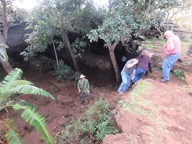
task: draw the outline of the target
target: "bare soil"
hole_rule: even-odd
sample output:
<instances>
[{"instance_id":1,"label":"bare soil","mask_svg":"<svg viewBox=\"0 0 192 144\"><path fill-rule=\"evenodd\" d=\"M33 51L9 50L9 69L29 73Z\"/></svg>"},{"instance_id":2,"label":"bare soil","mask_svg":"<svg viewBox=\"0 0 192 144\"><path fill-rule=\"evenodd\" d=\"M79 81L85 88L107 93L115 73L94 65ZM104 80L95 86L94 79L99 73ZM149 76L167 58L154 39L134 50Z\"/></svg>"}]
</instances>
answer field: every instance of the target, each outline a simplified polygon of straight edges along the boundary
<instances>
[{"instance_id":1,"label":"bare soil","mask_svg":"<svg viewBox=\"0 0 192 144\"><path fill-rule=\"evenodd\" d=\"M86 100L86 104L81 106L75 83L67 80L65 83L57 82L53 76L49 73L42 73L31 71L24 72L24 77L35 84L35 85L44 89L51 93L57 99L54 101L44 97L32 95L22 95L21 98L32 103L38 107L38 112L46 118L47 126L50 132L55 138L57 141L57 136L63 129L66 123L70 121L73 118L79 118L84 111L91 105L92 105L101 97L109 102L111 110L115 110L116 112L115 118L116 118L117 125L122 132L117 135L109 135L104 138L103 144L126 144L130 143L137 144L155 144L159 143L166 144L192 144L192 86L191 88L192 80L192 58L188 57L186 58L182 56L182 62L178 62L175 67L184 70L186 83L184 83L171 73L171 79L169 83L163 83L159 82L161 75L161 70L154 69L153 72L144 77L152 86L148 90L147 94L143 94L143 99L151 103L146 107L143 106L142 109L152 112L150 117L132 112L127 112L118 101L130 102L130 94L134 88L143 83L143 79L136 85L131 88L126 94L122 95L118 94L117 91L118 85L114 84L114 79L113 75L108 75L103 73L89 74L87 76L93 86L91 90L92 98L92 102L88 104ZM34 128L30 126L20 118L20 112L16 112L9 109L9 118L13 118L20 134L26 143L27 144L40 144L44 143L38 132ZM0 111L0 115L1 119L6 117L6 111ZM59 143L55 141L55 144Z\"/></svg>"}]
</instances>

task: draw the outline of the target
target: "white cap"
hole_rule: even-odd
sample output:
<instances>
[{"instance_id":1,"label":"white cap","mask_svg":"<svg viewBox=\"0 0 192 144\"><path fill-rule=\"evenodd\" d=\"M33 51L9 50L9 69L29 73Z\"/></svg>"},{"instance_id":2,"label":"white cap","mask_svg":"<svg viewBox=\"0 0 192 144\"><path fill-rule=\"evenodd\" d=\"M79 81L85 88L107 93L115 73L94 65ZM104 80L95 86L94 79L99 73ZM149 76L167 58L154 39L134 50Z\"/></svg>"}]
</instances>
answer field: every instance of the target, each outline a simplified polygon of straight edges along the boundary
<instances>
[{"instance_id":1,"label":"white cap","mask_svg":"<svg viewBox=\"0 0 192 144\"><path fill-rule=\"evenodd\" d=\"M164 34L164 36L171 35L174 33L170 30L167 30Z\"/></svg>"},{"instance_id":2,"label":"white cap","mask_svg":"<svg viewBox=\"0 0 192 144\"><path fill-rule=\"evenodd\" d=\"M84 75L80 75L81 80L82 78L86 78L85 77Z\"/></svg>"}]
</instances>

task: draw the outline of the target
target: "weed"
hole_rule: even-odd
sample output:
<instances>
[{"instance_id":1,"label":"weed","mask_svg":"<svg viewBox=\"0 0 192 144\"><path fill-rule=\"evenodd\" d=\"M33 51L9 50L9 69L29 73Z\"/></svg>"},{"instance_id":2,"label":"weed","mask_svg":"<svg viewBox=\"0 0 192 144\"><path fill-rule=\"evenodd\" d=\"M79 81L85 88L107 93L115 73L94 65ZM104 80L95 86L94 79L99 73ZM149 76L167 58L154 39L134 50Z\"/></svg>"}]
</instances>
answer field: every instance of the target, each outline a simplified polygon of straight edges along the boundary
<instances>
[{"instance_id":1,"label":"weed","mask_svg":"<svg viewBox=\"0 0 192 144\"><path fill-rule=\"evenodd\" d=\"M178 69L174 70L173 69L173 73L179 80L184 81L185 81L185 79L184 72L182 70Z\"/></svg>"}]
</instances>

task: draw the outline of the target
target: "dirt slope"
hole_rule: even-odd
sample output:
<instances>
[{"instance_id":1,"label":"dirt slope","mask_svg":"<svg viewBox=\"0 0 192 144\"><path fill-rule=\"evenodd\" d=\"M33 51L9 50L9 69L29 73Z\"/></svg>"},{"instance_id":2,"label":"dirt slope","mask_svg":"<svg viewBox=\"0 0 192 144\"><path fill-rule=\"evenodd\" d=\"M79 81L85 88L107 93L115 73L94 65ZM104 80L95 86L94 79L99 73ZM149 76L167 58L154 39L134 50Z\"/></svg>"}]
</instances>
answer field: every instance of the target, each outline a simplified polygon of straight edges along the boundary
<instances>
[{"instance_id":1,"label":"dirt slope","mask_svg":"<svg viewBox=\"0 0 192 144\"><path fill-rule=\"evenodd\" d=\"M159 82L161 75L161 70L154 68L152 73L151 73L142 80L135 86L130 89L125 95L119 95L116 91L119 85L114 85L112 84L105 87L93 87L91 91L93 99L90 104L81 105L80 102L76 87L72 82L62 83L57 83L52 75L48 73L37 73L30 71L24 73L26 79L32 81L36 85L52 93L57 98L56 102L43 97L35 96L27 96L23 95L21 98L34 104L38 107L38 112L46 118L48 128L52 135L56 138L57 134L61 131L67 122L73 117L77 118L91 105L101 97L108 101L115 116L117 125L123 133L113 136L109 135L104 138L103 144L145 144L188 144L192 143L192 95L192 90L191 86L192 82L192 72L191 68L192 64L191 58L182 58L182 62L177 63L176 67L185 71L184 72L187 84L183 83L171 74L171 81L165 84ZM44 143L35 129L29 126L20 117L19 112L10 111L9 117L14 119L20 134L27 144L37 144ZM5 118L6 114L3 110L0 113L0 119ZM59 142L55 141L55 144Z\"/></svg>"},{"instance_id":2,"label":"dirt slope","mask_svg":"<svg viewBox=\"0 0 192 144\"><path fill-rule=\"evenodd\" d=\"M155 78L160 75L159 71L155 71L150 77L146 79L141 81L135 86L133 91L122 96L121 102L117 107L115 116L118 127L121 129L122 133L114 136L110 135L105 137L102 144L146 144L188 144L192 143L192 104L192 97L190 94L191 87L189 85L183 84L178 80L172 76L170 82L165 84L160 82ZM192 75L189 76L192 78Z\"/></svg>"}]
</instances>

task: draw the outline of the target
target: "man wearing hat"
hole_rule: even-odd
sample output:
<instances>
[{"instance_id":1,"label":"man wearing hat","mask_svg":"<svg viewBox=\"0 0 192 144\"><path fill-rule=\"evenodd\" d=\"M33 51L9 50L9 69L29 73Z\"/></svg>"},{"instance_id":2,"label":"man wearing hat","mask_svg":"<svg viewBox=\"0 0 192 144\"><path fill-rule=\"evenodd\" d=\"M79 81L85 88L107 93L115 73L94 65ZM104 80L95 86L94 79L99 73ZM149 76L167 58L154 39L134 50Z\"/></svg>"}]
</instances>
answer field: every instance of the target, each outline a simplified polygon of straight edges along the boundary
<instances>
[{"instance_id":1,"label":"man wearing hat","mask_svg":"<svg viewBox=\"0 0 192 144\"><path fill-rule=\"evenodd\" d=\"M81 103L82 104L86 103L85 102L84 99L84 97L87 93L88 97L88 102L92 101L91 100L90 89L89 91L90 87L89 82L85 77L84 75L80 75L80 78L77 84L78 92L80 93Z\"/></svg>"},{"instance_id":2,"label":"man wearing hat","mask_svg":"<svg viewBox=\"0 0 192 144\"><path fill-rule=\"evenodd\" d=\"M165 32L164 35L167 40L167 41L164 47L164 54L165 58L162 65L162 72L163 78L159 81L164 82L168 82L170 80L169 75L170 72L173 67L174 64L176 63L180 56L181 52L181 42L178 36L174 35L172 31L169 30Z\"/></svg>"}]
</instances>

